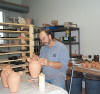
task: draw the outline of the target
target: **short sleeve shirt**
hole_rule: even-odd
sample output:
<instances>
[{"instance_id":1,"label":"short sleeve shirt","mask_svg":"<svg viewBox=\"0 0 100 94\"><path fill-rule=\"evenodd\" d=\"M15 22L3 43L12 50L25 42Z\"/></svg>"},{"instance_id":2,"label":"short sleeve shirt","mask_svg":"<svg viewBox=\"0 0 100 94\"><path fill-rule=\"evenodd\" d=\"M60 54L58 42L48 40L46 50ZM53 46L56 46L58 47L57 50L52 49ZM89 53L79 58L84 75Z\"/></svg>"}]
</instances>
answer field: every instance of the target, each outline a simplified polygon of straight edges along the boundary
<instances>
[{"instance_id":1,"label":"short sleeve shirt","mask_svg":"<svg viewBox=\"0 0 100 94\"><path fill-rule=\"evenodd\" d=\"M55 43L52 47L44 46L41 48L40 53L40 58L45 58L49 60L49 61L53 61L55 63L56 62L60 62L62 64L62 68L60 69L53 68L49 66L43 66L43 73L45 73L46 77L47 81L48 80L58 77L65 77L66 76L67 66L69 59L69 54L67 50L67 47L62 43L58 41L55 41Z\"/></svg>"}]
</instances>

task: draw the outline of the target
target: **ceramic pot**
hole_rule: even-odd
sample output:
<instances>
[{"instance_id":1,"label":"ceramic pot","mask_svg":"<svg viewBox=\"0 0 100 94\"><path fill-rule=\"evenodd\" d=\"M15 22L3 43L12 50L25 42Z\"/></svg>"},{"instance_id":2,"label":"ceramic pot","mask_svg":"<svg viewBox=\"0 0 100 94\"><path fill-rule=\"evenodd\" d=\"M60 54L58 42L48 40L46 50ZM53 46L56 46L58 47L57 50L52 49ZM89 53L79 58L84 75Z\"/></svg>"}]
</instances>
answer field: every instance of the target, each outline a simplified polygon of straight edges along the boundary
<instances>
[{"instance_id":1,"label":"ceramic pot","mask_svg":"<svg viewBox=\"0 0 100 94\"><path fill-rule=\"evenodd\" d=\"M29 65L29 71L32 78L38 78L41 70L41 64L39 62L37 57L35 57L31 59L31 58L28 59Z\"/></svg>"},{"instance_id":2,"label":"ceramic pot","mask_svg":"<svg viewBox=\"0 0 100 94\"><path fill-rule=\"evenodd\" d=\"M9 75L7 80L9 88L11 92L12 93L16 93L18 90L21 79L21 76L23 72L16 72L12 71Z\"/></svg>"},{"instance_id":3,"label":"ceramic pot","mask_svg":"<svg viewBox=\"0 0 100 94\"><path fill-rule=\"evenodd\" d=\"M31 18L27 18L25 19L26 23L27 24L32 24L32 19Z\"/></svg>"},{"instance_id":4,"label":"ceramic pot","mask_svg":"<svg viewBox=\"0 0 100 94\"><path fill-rule=\"evenodd\" d=\"M2 68L1 76L1 80L3 85L3 87L8 88L8 85L7 80L8 76L12 71L11 66L9 65L5 66Z\"/></svg>"},{"instance_id":5,"label":"ceramic pot","mask_svg":"<svg viewBox=\"0 0 100 94\"><path fill-rule=\"evenodd\" d=\"M92 68L92 67L91 63L88 63L88 68Z\"/></svg>"},{"instance_id":6,"label":"ceramic pot","mask_svg":"<svg viewBox=\"0 0 100 94\"><path fill-rule=\"evenodd\" d=\"M82 67L85 68L86 68L86 64L84 63L82 63Z\"/></svg>"},{"instance_id":7,"label":"ceramic pot","mask_svg":"<svg viewBox=\"0 0 100 94\"><path fill-rule=\"evenodd\" d=\"M1 79L3 86L3 87L8 88L7 77L4 71L2 71L1 74Z\"/></svg>"}]
</instances>

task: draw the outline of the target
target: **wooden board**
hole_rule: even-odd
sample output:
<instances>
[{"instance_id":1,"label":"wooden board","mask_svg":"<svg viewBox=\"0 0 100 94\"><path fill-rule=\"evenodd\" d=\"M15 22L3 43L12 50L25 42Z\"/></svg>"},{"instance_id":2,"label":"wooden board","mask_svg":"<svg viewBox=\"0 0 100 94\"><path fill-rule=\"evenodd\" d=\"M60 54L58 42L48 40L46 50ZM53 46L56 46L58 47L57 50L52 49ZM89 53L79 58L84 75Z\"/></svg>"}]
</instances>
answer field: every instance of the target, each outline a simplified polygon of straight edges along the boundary
<instances>
[{"instance_id":1,"label":"wooden board","mask_svg":"<svg viewBox=\"0 0 100 94\"><path fill-rule=\"evenodd\" d=\"M27 24L23 24L13 23L0 23L0 25L4 25L5 27L5 25L12 26L17 26L23 27L27 27L31 26ZM32 26L33 26L33 25L32 24Z\"/></svg>"},{"instance_id":2,"label":"wooden board","mask_svg":"<svg viewBox=\"0 0 100 94\"><path fill-rule=\"evenodd\" d=\"M24 39L25 40L29 40L29 38L0 38L0 40L19 40Z\"/></svg>"},{"instance_id":3,"label":"wooden board","mask_svg":"<svg viewBox=\"0 0 100 94\"><path fill-rule=\"evenodd\" d=\"M6 30L0 30L0 32L11 33L30 33L27 31L18 31Z\"/></svg>"},{"instance_id":4,"label":"wooden board","mask_svg":"<svg viewBox=\"0 0 100 94\"><path fill-rule=\"evenodd\" d=\"M19 44L20 45L9 44L5 44L1 45L0 43L0 48L5 47L3 48L8 47L19 47L17 46L21 47L24 46L29 47L29 45Z\"/></svg>"},{"instance_id":5,"label":"wooden board","mask_svg":"<svg viewBox=\"0 0 100 94\"><path fill-rule=\"evenodd\" d=\"M20 54L25 53L29 53L29 51L17 51L13 52L5 53L0 53L0 55L4 55L15 54Z\"/></svg>"},{"instance_id":6,"label":"wooden board","mask_svg":"<svg viewBox=\"0 0 100 94\"><path fill-rule=\"evenodd\" d=\"M74 70L80 72L86 73L94 75L100 76L100 70L95 69L91 69L85 68L78 66L74 66Z\"/></svg>"}]
</instances>

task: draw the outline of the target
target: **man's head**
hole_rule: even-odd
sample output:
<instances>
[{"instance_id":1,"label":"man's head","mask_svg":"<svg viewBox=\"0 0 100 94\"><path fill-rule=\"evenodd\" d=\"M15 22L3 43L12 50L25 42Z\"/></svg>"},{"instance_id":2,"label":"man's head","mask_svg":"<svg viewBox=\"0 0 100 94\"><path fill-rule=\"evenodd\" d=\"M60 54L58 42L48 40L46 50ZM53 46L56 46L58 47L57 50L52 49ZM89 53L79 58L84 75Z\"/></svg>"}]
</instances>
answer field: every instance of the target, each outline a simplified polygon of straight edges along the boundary
<instances>
[{"instance_id":1,"label":"man's head","mask_svg":"<svg viewBox=\"0 0 100 94\"><path fill-rule=\"evenodd\" d=\"M45 30L41 31L39 36L40 38L40 39L44 45L49 45L52 41L54 37L52 31L43 31Z\"/></svg>"}]
</instances>

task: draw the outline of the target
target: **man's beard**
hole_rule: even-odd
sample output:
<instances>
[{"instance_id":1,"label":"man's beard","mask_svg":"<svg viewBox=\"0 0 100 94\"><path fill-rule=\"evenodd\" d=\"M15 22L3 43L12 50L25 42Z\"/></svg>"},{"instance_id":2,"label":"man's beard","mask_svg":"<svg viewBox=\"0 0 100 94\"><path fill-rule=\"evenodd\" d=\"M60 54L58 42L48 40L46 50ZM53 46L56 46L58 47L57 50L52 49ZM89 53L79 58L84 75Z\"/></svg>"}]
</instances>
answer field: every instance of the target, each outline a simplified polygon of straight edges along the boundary
<instances>
[{"instance_id":1,"label":"man's beard","mask_svg":"<svg viewBox=\"0 0 100 94\"><path fill-rule=\"evenodd\" d=\"M50 40L47 42L43 43L43 45L48 46L51 42L51 40Z\"/></svg>"}]
</instances>

